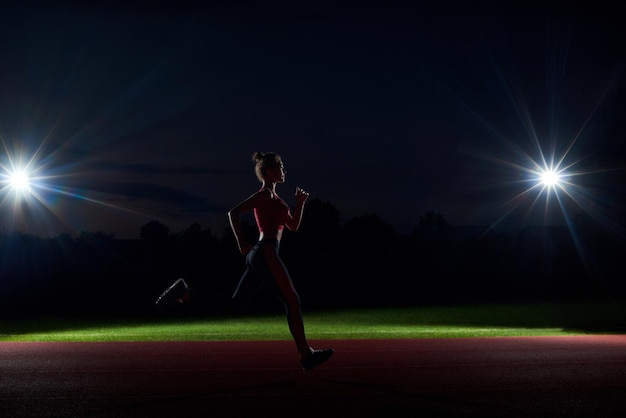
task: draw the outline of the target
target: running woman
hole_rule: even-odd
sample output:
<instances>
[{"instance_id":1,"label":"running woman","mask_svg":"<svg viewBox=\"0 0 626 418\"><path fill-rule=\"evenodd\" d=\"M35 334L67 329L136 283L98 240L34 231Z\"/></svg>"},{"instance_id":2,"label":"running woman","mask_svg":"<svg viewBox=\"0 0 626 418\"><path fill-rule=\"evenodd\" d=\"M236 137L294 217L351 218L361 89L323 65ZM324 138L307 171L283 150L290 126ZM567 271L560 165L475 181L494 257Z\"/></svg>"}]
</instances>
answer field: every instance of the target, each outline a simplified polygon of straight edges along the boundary
<instances>
[{"instance_id":1,"label":"running woman","mask_svg":"<svg viewBox=\"0 0 626 418\"><path fill-rule=\"evenodd\" d=\"M259 190L237 205L228 212L228 219L241 254L246 255L246 268L232 297L233 303L239 300L250 301L266 280L274 284L286 308L287 322L298 351L303 369L308 371L328 360L333 355L334 349L313 349L309 344L306 337L301 308L300 298L295 288L289 273L279 255L280 241L285 227L292 231L298 231L308 193L297 186L295 191L296 205L293 213L283 199L279 197L276 191L277 184L285 182L286 171L281 158L278 154L270 152L266 153L256 152L253 157L257 177L262 184ZM185 301L191 297L191 291L183 279L179 279L158 298L157 304L167 300ZM240 219L241 215L250 211L254 213L260 237L254 246L250 245L243 236Z\"/></svg>"}]
</instances>

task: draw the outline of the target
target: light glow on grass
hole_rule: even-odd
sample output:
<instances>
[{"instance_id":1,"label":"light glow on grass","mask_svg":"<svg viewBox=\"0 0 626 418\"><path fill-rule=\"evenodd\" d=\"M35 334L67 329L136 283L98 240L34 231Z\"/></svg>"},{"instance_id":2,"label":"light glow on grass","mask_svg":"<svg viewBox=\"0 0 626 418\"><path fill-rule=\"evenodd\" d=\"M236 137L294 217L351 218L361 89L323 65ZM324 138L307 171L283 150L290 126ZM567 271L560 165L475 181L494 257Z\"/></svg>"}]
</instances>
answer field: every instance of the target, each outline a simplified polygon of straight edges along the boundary
<instances>
[{"instance_id":1,"label":"light glow on grass","mask_svg":"<svg viewBox=\"0 0 626 418\"><path fill-rule=\"evenodd\" d=\"M305 314L305 325L309 339L370 339L393 338L447 338L580 335L598 333L623 333L624 324L617 322L626 316L626 307L588 303L572 304L468 306L464 307L419 307L318 312ZM0 341L83 342L152 341L208 341L291 340L284 315L272 315L235 318L195 318L171 320L135 320L121 319L115 320L55 319L0 321Z\"/></svg>"}]
</instances>

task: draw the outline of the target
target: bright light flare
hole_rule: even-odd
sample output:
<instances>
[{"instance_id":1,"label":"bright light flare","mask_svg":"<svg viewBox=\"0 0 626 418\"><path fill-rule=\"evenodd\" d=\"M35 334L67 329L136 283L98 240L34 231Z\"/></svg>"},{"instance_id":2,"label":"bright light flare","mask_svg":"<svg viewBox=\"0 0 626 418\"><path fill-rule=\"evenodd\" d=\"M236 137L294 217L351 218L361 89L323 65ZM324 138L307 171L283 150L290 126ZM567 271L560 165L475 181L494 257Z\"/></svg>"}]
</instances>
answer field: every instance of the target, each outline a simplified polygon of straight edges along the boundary
<instances>
[{"instance_id":1,"label":"bright light flare","mask_svg":"<svg viewBox=\"0 0 626 418\"><path fill-rule=\"evenodd\" d=\"M149 216L135 210L92 198L85 195L82 189L63 186L57 183L61 177L71 177L67 174L62 175L57 174L50 173L48 165L54 154L47 155L41 159L41 150L43 143L36 152L30 156L20 153L14 154L0 136L0 142L4 147L5 155L0 155L0 210L4 207L12 208L12 216L0 216L0 228L3 222L21 223L25 229L30 228L33 223L33 214L44 216L54 215L56 219L69 228L74 229L57 214L55 204L61 196L97 205L106 208L118 210L137 215Z\"/></svg>"},{"instance_id":2,"label":"bright light flare","mask_svg":"<svg viewBox=\"0 0 626 418\"><path fill-rule=\"evenodd\" d=\"M533 160L528 155L527 157L534 169L529 168L523 169L531 174L529 181L533 184L527 189L525 193L534 190L538 190L537 198L542 194L546 194L546 209L548 204L548 197L552 192L559 200L559 194L563 195L567 195L571 198L574 198L571 194L573 190L578 187L573 183L572 177L581 173L572 173L567 170L572 168L576 163L571 164L568 166L562 166L563 159L567 156L564 155L558 164L551 164L545 161L545 157L542 152L541 157L544 163L542 164Z\"/></svg>"},{"instance_id":3,"label":"bright light flare","mask_svg":"<svg viewBox=\"0 0 626 418\"><path fill-rule=\"evenodd\" d=\"M539 183L545 187L553 189L558 187L562 188L564 176L561 172L552 168L539 169L538 178Z\"/></svg>"},{"instance_id":4,"label":"bright light flare","mask_svg":"<svg viewBox=\"0 0 626 418\"><path fill-rule=\"evenodd\" d=\"M9 180L9 184L12 189L17 192L26 192L30 190L31 184L30 177L29 173L25 170L16 170L16 171L9 173L8 180Z\"/></svg>"},{"instance_id":5,"label":"bright light flare","mask_svg":"<svg viewBox=\"0 0 626 418\"><path fill-rule=\"evenodd\" d=\"M8 196L12 195L14 199L23 198L36 194L37 179L40 179L33 171L26 166L19 164L12 165L12 167L0 166L4 171L0 174L0 190L11 192Z\"/></svg>"},{"instance_id":6,"label":"bright light flare","mask_svg":"<svg viewBox=\"0 0 626 418\"><path fill-rule=\"evenodd\" d=\"M549 187L558 185L560 181L560 177L559 174L551 170L547 170L547 171L542 172L540 177L541 183Z\"/></svg>"},{"instance_id":7,"label":"bright light flare","mask_svg":"<svg viewBox=\"0 0 626 418\"><path fill-rule=\"evenodd\" d=\"M32 195L38 200L38 195L37 190L40 185L42 168L38 163L35 155L28 159L21 155L13 155L7 148L6 143L4 146L6 152L6 156L0 160L0 192L5 192L0 195L1 203L7 198L13 199L16 203L24 199L29 199Z\"/></svg>"}]
</instances>

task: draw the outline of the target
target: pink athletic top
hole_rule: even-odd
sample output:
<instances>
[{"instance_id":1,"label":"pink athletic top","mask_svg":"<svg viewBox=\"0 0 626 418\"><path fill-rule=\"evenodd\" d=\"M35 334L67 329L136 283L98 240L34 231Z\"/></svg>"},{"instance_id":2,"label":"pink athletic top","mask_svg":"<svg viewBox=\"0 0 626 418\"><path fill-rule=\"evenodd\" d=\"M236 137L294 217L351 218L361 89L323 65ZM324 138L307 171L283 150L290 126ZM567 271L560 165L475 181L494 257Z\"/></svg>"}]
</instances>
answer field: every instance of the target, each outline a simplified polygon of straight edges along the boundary
<instances>
[{"instance_id":1,"label":"pink athletic top","mask_svg":"<svg viewBox=\"0 0 626 418\"><path fill-rule=\"evenodd\" d=\"M277 231L283 231L285 223L290 213L289 207L284 200L277 195L272 193L268 190L270 196L265 205L254 208L254 213L259 232L270 231L276 230Z\"/></svg>"}]
</instances>

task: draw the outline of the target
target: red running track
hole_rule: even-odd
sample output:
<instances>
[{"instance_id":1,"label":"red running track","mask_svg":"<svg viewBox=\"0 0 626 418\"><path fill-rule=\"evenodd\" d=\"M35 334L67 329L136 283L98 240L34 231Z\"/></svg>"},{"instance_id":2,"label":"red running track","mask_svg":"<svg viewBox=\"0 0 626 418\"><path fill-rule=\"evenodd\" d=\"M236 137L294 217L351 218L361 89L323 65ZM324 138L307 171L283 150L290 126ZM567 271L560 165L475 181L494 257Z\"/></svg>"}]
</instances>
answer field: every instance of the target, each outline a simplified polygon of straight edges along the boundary
<instances>
[{"instance_id":1,"label":"red running track","mask_svg":"<svg viewBox=\"0 0 626 418\"><path fill-rule=\"evenodd\" d=\"M242 417L250 415L280 417L439 417L443 416L510 417L626 417L626 336L600 336L449 339L353 340L315 342L317 347L333 346L337 352L329 362L310 372L301 371L293 342L288 341L258 342L64 343L0 343L0 417Z\"/></svg>"}]
</instances>

